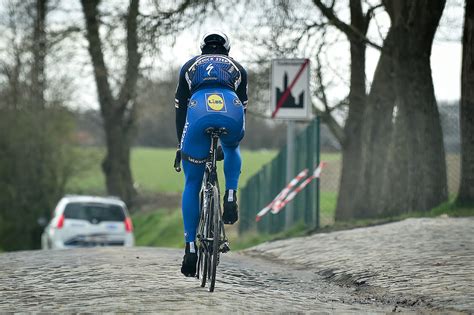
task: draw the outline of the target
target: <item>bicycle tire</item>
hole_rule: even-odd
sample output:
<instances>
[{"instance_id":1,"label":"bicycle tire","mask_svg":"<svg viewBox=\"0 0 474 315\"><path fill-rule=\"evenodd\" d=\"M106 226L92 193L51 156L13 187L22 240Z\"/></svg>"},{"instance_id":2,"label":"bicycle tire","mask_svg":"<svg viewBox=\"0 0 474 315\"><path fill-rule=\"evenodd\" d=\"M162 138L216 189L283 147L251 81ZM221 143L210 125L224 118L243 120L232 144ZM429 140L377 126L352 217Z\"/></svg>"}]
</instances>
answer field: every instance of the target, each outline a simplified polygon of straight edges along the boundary
<instances>
[{"instance_id":1,"label":"bicycle tire","mask_svg":"<svg viewBox=\"0 0 474 315\"><path fill-rule=\"evenodd\" d=\"M216 278L217 266L219 259L219 251L220 231L219 210L220 212L219 205L220 205L218 192L217 187L213 187L213 192L211 208L212 210L211 215L212 213L212 227L213 237L212 248L212 252L210 256L210 275L209 292L214 292Z\"/></svg>"},{"instance_id":2,"label":"bicycle tire","mask_svg":"<svg viewBox=\"0 0 474 315\"><path fill-rule=\"evenodd\" d=\"M207 227L208 219L207 219L209 211L203 208L205 195L201 190L200 197L200 222L199 227L200 241L198 251L197 278L201 280L200 283L200 287L205 287L208 275L208 262L207 247L204 240L206 240L209 236L209 228Z\"/></svg>"},{"instance_id":3,"label":"bicycle tire","mask_svg":"<svg viewBox=\"0 0 474 315\"><path fill-rule=\"evenodd\" d=\"M198 263L198 277L200 277L200 286L203 287L206 285L207 278L208 260L208 254L203 250L205 249L200 248L199 250Z\"/></svg>"}]
</instances>

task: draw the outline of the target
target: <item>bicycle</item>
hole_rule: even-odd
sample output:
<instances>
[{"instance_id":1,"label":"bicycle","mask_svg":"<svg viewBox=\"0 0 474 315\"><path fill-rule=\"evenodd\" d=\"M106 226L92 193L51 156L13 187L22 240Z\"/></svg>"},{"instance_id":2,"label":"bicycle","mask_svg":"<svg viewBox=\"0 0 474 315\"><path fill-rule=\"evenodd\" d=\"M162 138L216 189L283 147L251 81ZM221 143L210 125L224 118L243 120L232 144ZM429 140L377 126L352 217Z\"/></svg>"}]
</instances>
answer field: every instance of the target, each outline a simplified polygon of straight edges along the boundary
<instances>
[{"instance_id":1,"label":"bicycle","mask_svg":"<svg viewBox=\"0 0 474 315\"><path fill-rule=\"evenodd\" d=\"M222 219L222 211L220 201L220 193L217 172L217 164L218 140L221 135L225 135L227 132L225 128L217 128L206 128L205 132L211 136L211 144L209 153L206 164L200 195L200 218L196 238L197 238L198 254L197 270L196 277L201 280L200 287L205 287L207 281L209 281L209 292L213 292L215 287L216 273L220 257L220 253L225 253L230 250L229 243L225 233L224 225ZM175 170L179 172L182 169L179 167L181 157L177 155L175 162Z\"/></svg>"}]
</instances>

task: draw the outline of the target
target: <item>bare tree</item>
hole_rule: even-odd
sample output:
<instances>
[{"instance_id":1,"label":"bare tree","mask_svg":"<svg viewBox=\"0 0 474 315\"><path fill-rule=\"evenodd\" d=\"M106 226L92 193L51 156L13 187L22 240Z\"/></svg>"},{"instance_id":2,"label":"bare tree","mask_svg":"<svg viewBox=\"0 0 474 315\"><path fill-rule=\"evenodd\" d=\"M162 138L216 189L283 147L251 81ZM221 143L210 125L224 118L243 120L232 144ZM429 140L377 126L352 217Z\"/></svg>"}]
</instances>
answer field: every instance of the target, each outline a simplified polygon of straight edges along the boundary
<instances>
[{"instance_id":1,"label":"bare tree","mask_svg":"<svg viewBox=\"0 0 474 315\"><path fill-rule=\"evenodd\" d=\"M126 36L125 44L113 40L111 34L121 20L121 14L112 18L111 25L107 25L108 33L107 44L112 46L115 57L119 57L117 52L125 45L126 57L122 80L118 79L112 75L107 66L104 55L105 45L105 38L101 38L100 33L101 27L105 26L103 20L104 15L99 10L100 0L81 0L84 15L86 22L86 35L89 45L88 49L92 62L101 112L103 118L107 150L102 166L106 179L106 186L109 194L120 196L128 205L132 204L137 193L133 185L133 180L130 165L130 149L136 129L137 111L138 104L136 96L136 88L141 70L140 66L142 55L146 53L156 58L156 52L160 50L160 38L191 26L189 21L195 22L203 19L208 8L213 6L214 1L190 1L186 0L174 5L175 9L163 9L163 1L153 1L155 13L145 14L139 11L139 0L131 0L124 20ZM189 14L195 14L198 18L192 19ZM118 86L118 90L115 94L113 86Z\"/></svg>"},{"instance_id":2,"label":"bare tree","mask_svg":"<svg viewBox=\"0 0 474 315\"><path fill-rule=\"evenodd\" d=\"M459 193L456 202L460 205L474 205L474 92L473 88L474 84L474 2L466 0L463 39L462 73L461 84L461 103L460 108L461 130L461 181Z\"/></svg>"},{"instance_id":3,"label":"bare tree","mask_svg":"<svg viewBox=\"0 0 474 315\"><path fill-rule=\"evenodd\" d=\"M393 51L395 104L398 111L395 120L388 163L388 177L384 180L384 184L382 197L378 205L371 205L372 211L379 209L386 214L396 214L413 211L427 211L447 199L447 181L445 155L440 119L432 80L430 58L433 41L445 4L445 0L393 1L385 1L385 5L398 32Z\"/></svg>"},{"instance_id":4,"label":"bare tree","mask_svg":"<svg viewBox=\"0 0 474 315\"><path fill-rule=\"evenodd\" d=\"M63 195L67 181L77 169L78 164L77 155L69 145L72 131L71 117L56 97L63 91L57 92L48 86L45 75L46 69L45 61L48 50L48 43L46 39L46 23L49 10L48 1L40 0L26 2L17 0L10 0L6 5L8 15L0 14L0 21L6 29L5 36L10 43L3 52L4 59L1 64L0 79L0 146L2 153L0 157L0 247L5 250L39 248L41 228L37 223L38 216L50 216L54 203ZM46 101L44 96L46 88L50 94L50 98Z\"/></svg>"},{"instance_id":5,"label":"bare tree","mask_svg":"<svg viewBox=\"0 0 474 315\"><path fill-rule=\"evenodd\" d=\"M108 193L122 197L129 204L133 203L136 193L134 188L130 164L130 147L133 135L133 129L136 117L135 90L139 73L140 55L138 51L137 23L139 0L131 0L126 18L126 43L127 59L125 75L117 96L113 95L109 80L109 73L104 59L103 44L99 32L101 24L98 7L100 0L81 0L86 23L86 36L89 43L89 52L92 61L101 111L103 117L107 147L107 153L102 165L106 180L106 185Z\"/></svg>"},{"instance_id":6,"label":"bare tree","mask_svg":"<svg viewBox=\"0 0 474 315\"><path fill-rule=\"evenodd\" d=\"M350 54L351 58L350 75L350 90L348 98L349 109L347 119L344 128L344 134L342 143L343 155L342 170L336 212L336 219L340 220L349 218L353 216L354 203L353 201L354 197L361 189L359 182L360 172L362 165L362 130L364 123L363 117L366 106L366 94L365 53L367 44L380 49L378 45L367 39L367 35L368 27L374 12L379 6L372 7L364 13L362 6L361 0L351 0L349 4L351 16L351 21L350 25L343 22L336 15L333 8L334 1L331 6L327 6L320 0L313 0L314 3L331 24L346 35L350 43Z\"/></svg>"}]
</instances>

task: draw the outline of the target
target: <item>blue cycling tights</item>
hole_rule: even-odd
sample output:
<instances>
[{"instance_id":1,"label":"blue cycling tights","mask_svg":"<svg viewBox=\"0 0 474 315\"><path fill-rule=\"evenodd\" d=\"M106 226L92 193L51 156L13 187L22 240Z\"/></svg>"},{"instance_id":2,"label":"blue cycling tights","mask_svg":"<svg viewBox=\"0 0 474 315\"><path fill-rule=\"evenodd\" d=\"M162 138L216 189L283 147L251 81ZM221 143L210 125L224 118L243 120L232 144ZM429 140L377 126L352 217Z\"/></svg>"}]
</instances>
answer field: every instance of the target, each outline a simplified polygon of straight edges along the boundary
<instances>
[{"instance_id":1,"label":"blue cycling tights","mask_svg":"<svg viewBox=\"0 0 474 315\"><path fill-rule=\"evenodd\" d=\"M205 168L205 164L194 164L187 161L183 161L183 168L185 175L185 185L182 197L182 208L184 225L185 237L186 242L193 242L195 239L197 227L199 219L199 194ZM225 184L226 190L230 189L237 190L241 167L241 159L239 146L228 146L221 144L224 152L224 164Z\"/></svg>"}]
</instances>

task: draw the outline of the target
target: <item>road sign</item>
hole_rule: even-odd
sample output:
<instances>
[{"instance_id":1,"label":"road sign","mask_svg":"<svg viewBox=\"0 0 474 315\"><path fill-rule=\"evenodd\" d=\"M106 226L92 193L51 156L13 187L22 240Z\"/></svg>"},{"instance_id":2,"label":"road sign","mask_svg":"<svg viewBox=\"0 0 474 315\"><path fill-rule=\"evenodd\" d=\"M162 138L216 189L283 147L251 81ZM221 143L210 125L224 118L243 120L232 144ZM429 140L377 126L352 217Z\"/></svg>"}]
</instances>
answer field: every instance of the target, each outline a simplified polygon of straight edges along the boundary
<instances>
[{"instance_id":1,"label":"road sign","mask_svg":"<svg viewBox=\"0 0 474 315\"><path fill-rule=\"evenodd\" d=\"M310 118L311 108L309 84L309 59L272 59L271 86L271 108L272 118L292 120L305 120Z\"/></svg>"}]
</instances>

